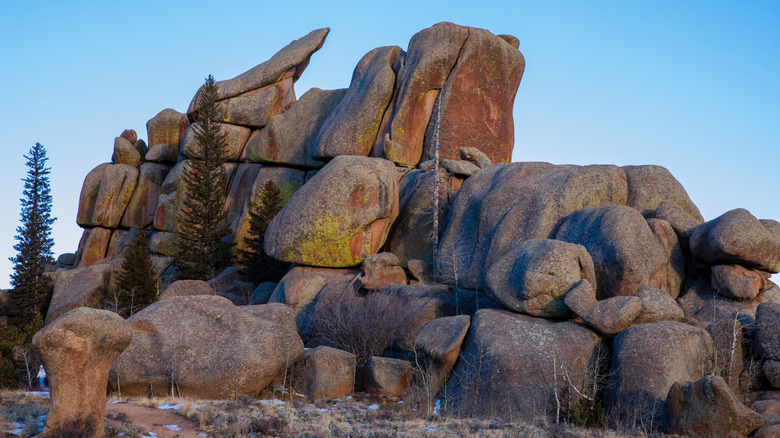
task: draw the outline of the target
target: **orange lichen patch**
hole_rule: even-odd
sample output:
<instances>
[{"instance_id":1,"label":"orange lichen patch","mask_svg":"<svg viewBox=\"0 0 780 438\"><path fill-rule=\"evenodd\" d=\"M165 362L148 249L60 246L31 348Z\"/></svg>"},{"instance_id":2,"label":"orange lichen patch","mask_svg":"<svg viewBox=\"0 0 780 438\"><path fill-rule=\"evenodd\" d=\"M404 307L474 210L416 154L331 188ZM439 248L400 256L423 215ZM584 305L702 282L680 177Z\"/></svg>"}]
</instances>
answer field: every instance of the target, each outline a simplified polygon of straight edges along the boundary
<instances>
[{"instance_id":1,"label":"orange lichen patch","mask_svg":"<svg viewBox=\"0 0 780 438\"><path fill-rule=\"evenodd\" d=\"M364 258L363 254L364 244L364 237L365 231L361 230L354 235L352 237L349 242L349 246L351 254L353 260L360 259Z\"/></svg>"},{"instance_id":2,"label":"orange lichen patch","mask_svg":"<svg viewBox=\"0 0 780 438\"><path fill-rule=\"evenodd\" d=\"M386 232L390 224L389 218L381 218L370 225L370 241L368 246L369 248L369 254L374 254L378 253L386 238Z\"/></svg>"}]
</instances>

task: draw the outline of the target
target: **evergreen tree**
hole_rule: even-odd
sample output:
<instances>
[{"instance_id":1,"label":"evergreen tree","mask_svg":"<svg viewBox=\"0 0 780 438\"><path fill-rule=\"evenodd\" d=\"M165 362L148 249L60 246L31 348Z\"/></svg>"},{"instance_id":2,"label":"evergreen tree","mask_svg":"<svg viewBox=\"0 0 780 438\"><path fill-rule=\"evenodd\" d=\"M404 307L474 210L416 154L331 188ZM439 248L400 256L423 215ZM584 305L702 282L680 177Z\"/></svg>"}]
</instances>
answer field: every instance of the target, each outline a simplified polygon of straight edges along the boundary
<instances>
[{"instance_id":1,"label":"evergreen tree","mask_svg":"<svg viewBox=\"0 0 780 438\"><path fill-rule=\"evenodd\" d=\"M207 280L215 277L217 273L231 264L232 258L230 250L232 245L227 239L231 232L226 225L226 213L223 209L227 188L227 182L224 166L227 160L226 136L221 128L218 107L219 93L213 78L210 74L200 94L198 112L198 124L194 126L195 139L199 147L200 157L190 159L189 170L182 175L186 193L177 218L179 229L179 250L173 262L182 279L194 279Z\"/></svg>"},{"instance_id":2,"label":"evergreen tree","mask_svg":"<svg viewBox=\"0 0 780 438\"><path fill-rule=\"evenodd\" d=\"M24 183L23 197L21 201L21 226L17 227L17 234L14 239L19 242L12 247L17 251L17 256L9 258L13 264L13 272L11 276L11 289L9 299L11 323L20 328L24 327L37 315L42 315L47 297L51 289L51 280L44 272L47 264L53 263L52 248L51 227L56 218L51 217L52 199L49 180L50 168L46 167L47 158L45 147L38 142L30 150L29 155L24 156L27 160L26 166L29 168Z\"/></svg>"},{"instance_id":3,"label":"evergreen tree","mask_svg":"<svg viewBox=\"0 0 780 438\"><path fill-rule=\"evenodd\" d=\"M157 279L154 270L148 246L148 241L141 231L131 242L123 257L120 273L117 280L116 311L122 316L126 318L155 302L158 298Z\"/></svg>"},{"instance_id":4,"label":"evergreen tree","mask_svg":"<svg viewBox=\"0 0 780 438\"><path fill-rule=\"evenodd\" d=\"M249 281L256 284L268 281L279 281L287 270L289 264L271 258L264 252L264 235L269 224L283 206L283 199L278 185L272 181L267 181L262 185L258 194L259 204L256 214L251 211L249 212L250 226L245 243L246 249L240 250L240 256Z\"/></svg>"}]
</instances>

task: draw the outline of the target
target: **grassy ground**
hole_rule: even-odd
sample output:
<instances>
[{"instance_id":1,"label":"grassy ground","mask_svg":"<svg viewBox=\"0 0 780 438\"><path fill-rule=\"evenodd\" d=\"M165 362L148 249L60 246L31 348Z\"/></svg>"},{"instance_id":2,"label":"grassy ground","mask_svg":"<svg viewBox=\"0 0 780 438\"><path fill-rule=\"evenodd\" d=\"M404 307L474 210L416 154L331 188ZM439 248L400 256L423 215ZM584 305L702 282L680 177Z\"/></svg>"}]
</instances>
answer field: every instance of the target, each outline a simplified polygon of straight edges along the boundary
<instances>
[{"instance_id":1,"label":"grassy ground","mask_svg":"<svg viewBox=\"0 0 780 438\"><path fill-rule=\"evenodd\" d=\"M352 398L311 403L300 401L259 400L243 397L235 401L208 401L174 398L134 399L129 401L140 405L156 407L166 404L177 413L194 422L199 432L206 436L218 438L258 436L301 437L501 437L608 437L615 438L648 436L639 430L613 431L598 429L586 429L569 426L539 423L507 423L497 419L485 420L422 414L410 403L400 400L358 395ZM14 430L16 434L3 433L3 437L20 437L33 436L41 431L48 408L48 399L18 391L0 392L0 431ZM148 434L142 425L133 424L121 416L106 419L106 433L110 437L140 438Z\"/></svg>"}]
</instances>

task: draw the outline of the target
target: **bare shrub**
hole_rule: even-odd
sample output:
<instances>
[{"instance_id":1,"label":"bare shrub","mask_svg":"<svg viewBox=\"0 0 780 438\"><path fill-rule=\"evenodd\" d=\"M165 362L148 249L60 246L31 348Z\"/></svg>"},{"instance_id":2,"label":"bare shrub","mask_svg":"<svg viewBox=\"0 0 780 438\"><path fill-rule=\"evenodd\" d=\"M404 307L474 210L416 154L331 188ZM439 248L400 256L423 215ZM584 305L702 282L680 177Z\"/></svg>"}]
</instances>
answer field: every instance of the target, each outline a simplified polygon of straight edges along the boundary
<instances>
[{"instance_id":1,"label":"bare shrub","mask_svg":"<svg viewBox=\"0 0 780 438\"><path fill-rule=\"evenodd\" d=\"M57 429L53 428L43 434L47 437L66 438L82 438L94 435L97 428L97 422L93 416L84 416L80 414L74 419L63 423Z\"/></svg>"},{"instance_id":2,"label":"bare shrub","mask_svg":"<svg viewBox=\"0 0 780 438\"><path fill-rule=\"evenodd\" d=\"M358 365L363 365L370 357L379 355L390 347L407 348L409 326L413 316L414 306L407 306L409 299L405 297L390 295L380 292L357 293L354 286L350 285L342 293L324 297L317 305L311 320L312 332L326 344L355 354Z\"/></svg>"}]
</instances>

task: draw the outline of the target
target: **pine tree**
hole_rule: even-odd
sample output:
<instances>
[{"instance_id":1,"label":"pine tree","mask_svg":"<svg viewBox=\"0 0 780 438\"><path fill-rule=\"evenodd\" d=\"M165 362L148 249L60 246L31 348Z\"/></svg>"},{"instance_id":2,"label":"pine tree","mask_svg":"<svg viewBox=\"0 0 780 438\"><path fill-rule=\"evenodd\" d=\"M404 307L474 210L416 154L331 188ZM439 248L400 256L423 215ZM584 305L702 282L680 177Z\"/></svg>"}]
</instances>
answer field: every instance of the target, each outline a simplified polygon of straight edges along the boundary
<instances>
[{"instance_id":1,"label":"pine tree","mask_svg":"<svg viewBox=\"0 0 780 438\"><path fill-rule=\"evenodd\" d=\"M23 198L21 200L21 226L17 227L17 234L14 239L19 242L12 247L17 251L17 256L9 258L13 264L9 302L10 308L10 322L20 328L24 327L37 315L42 316L46 298L51 289L51 279L44 273L47 264L53 263L52 248L51 227L56 218L51 217L52 199L49 180L50 168L46 167L47 158L45 147L37 142L24 157L27 161L28 172L24 182Z\"/></svg>"},{"instance_id":2,"label":"pine tree","mask_svg":"<svg viewBox=\"0 0 780 438\"><path fill-rule=\"evenodd\" d=\"M116 285L117 293L116 307L117 313L126 318L155 302L158 296L157 280L150 255L148 241L141 231L131 242L124 255Z\"/></svg>"},{"instance_id":3,"label":"pine tree","mask_svg":"<svg viewBox=\"0 0 780 438\"><path fill-rule=\"evenodd\" d=\"M210 74L200 94L198 113L198 125L194 126L195 139L199 147L200 157L190 159L189 170L182 175L186 194L177 218L179 229L179 250L173 262L182 279L194 279L207 280L215 277L217 273L231 264L232 258L230 250L233 245L227 240L231 230L226 226L226 213L223 209L227 188L227 182L224 166L227 160L226 137L220 126L218 107L219 93L213 78Z\"/></svg>"},{"instance_id":4,"label":"pine tree","mask_svg":"<svg viewBox=\"0 0 780 438\"><path fill-rule=\"evenodd\" d=\"M250 226L245 243L246 249L240 251L240 256L249 281L256 284L268 281L278 281L288 269L288 264L269 257L264 250L264 235L269 224L283 206L283 199L278 185L272 181L266 181L261 187L258 194L259 204L256 214L250 211Z\"/></svg>"}]
</instances>

